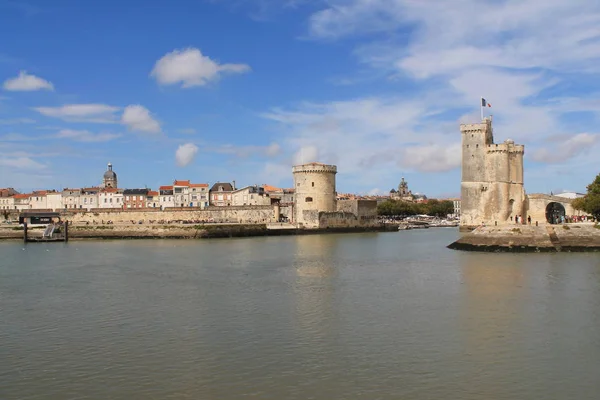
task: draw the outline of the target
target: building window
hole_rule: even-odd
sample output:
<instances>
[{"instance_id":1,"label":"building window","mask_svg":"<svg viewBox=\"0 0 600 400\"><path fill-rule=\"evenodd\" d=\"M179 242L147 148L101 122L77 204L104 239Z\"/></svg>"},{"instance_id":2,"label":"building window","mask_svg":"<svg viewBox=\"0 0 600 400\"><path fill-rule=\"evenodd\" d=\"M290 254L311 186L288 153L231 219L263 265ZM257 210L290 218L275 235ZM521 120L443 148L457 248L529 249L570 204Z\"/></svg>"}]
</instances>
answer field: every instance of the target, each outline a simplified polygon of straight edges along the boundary
<instances>
[{"instance_id":1,"label":"building window","mask_svg":"<svg viewBox=\"0 0 600 400\"><path fill-rule=\"evenodd\" d=\"M313 181L312 183L312 187L316 186L315 185Z\"/></svg>"},{"instance_id":2,"label":"building window","mask_svg":"<svg viewBox=\"0 0 600 400\"><path fill-rule=\"evenodd\" d=\"M312 202L313 200L313 198L311 197L306 197L305 200L305 202Z\"/></svg>"}]
</instances>

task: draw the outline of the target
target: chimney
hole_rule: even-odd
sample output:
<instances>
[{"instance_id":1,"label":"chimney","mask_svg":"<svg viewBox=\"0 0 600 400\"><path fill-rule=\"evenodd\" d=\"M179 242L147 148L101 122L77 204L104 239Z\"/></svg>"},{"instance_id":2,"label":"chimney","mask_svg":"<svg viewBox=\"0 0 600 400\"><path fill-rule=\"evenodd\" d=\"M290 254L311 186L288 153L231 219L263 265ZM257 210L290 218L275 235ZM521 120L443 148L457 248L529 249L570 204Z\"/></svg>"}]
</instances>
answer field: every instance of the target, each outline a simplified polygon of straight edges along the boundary
<instances>
[{"instance_id":1,"label":"chimney","mask_svg":"<svg viewBox=\"0 0 600 400\"><path fill-rule=\"evenodd\" d=\"M234 190L236 190L236 183L234 179L232 182L233 191Z\"/></svg>"}]
</instances>

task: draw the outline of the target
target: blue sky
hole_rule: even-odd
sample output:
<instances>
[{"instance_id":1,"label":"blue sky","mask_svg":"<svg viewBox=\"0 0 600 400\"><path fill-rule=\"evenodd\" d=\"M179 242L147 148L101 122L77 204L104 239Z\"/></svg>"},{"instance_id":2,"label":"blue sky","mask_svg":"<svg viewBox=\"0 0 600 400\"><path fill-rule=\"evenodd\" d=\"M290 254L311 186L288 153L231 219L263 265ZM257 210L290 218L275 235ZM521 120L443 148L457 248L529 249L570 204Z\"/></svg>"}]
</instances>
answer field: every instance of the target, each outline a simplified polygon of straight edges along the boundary
<instances>
[{"instance_id":1,"label":"blue sky","mask_svg":"<svg viewBox=\"0 0 600 400\"><path fill-rule=\"evenodd\" d=\"M567 190L582 191L598 172L600 85L600 3L581 0L459 1L367 0L262 0L152 1L0 0L0 185L23 190L98 185L108 162L112 162L122 188L157 187L178 178L197 182L236 181L238 185L264 184L291 187L291 166L298 161L319 161L338 164L338 192L386 193L405 176L411 189L434 197L458 195L460 188L460 123L479 120L479 97L484 96L492 105L496 142L509 138L526 145L526 189L529 193Z\"/></svg>"}]
</instances>

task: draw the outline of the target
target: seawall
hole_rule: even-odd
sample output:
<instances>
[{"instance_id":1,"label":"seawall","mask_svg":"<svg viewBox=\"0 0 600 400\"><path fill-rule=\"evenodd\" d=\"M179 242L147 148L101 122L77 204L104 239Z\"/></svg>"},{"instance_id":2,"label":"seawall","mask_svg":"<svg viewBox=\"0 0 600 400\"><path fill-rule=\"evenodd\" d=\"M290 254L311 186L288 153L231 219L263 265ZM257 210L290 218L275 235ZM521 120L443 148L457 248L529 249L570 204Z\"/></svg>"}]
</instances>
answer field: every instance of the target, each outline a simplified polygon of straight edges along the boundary
<instances>
[{"instance_id":1,"label":"seawall","mask_svg":"<svg viewBox=\"0 0 600 400\"><path fill-rule=\"evenodd\" d=\"M167 225L69 225L69 240L90 239L198 239L261 236L303 235L310 234L343 233L380 232L395 230L392 226L385 225L370 227L358 227L315 229L277 228L268 228L266 224L210 224L202 225L180 224L171 224ZM0 229L0 240L5 239L23 240L23 230L16 227L5 227ZM29 229L29 236L42 236L43 229Z\"/></svg>"},{"instance_id":2,"label":"seawall","mask_svg":"<svg viewBox=\"0 0 600 400\"><path fill-rule=\"evenodd\" d=\"M589 223L579 224L551 225L536 226L518 225L497 227L493 226L479 227L472 231L463 235L460 239L448 246L448 248L457 250L491 252L567 252L600 251L600 226Z\"/></svg>"}]
</instances>

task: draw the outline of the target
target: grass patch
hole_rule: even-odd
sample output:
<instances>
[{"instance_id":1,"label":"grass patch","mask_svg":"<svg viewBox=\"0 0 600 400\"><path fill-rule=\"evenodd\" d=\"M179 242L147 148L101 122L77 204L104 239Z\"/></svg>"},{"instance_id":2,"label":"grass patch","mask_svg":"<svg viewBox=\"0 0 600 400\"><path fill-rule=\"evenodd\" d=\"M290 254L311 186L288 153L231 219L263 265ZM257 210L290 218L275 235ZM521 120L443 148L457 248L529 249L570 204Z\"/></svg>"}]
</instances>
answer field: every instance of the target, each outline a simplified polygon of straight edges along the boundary
<instances>
[{"instance_id":1,"label":"grass patch","mask_svg":"<svg viewBox=\"0 0 600 400\"><path fill-rule=\"evenodd\" d=\"M563 229L568 230L572 229L568 226L566 225L565 225L563 225Z\"/></svg>"},{"instance_id":2,"label":"grass patch","mask_svg":"<svg viewBox=\"0 0 600 400\"><path fill-rule=\"evenodd\" d=\"M520 228L514 228L510 230L514 233L516 233L521 234L522 232Z\"/></svg>"},{"instance_id":3,"label":"grass patch","mask_svg":"<svg viewBox=\"0 0 600 400\"><path fill-rule=\"evenodd\" d=\"M594 226L594 228L599 229L600 229L600 224L598 223L597 222Z\"/></svg>"},{"instance_id":4,"label":"grass patch","mask_svg":"<svg viewBox=\"0 0 600 400\"><path fill-rule=\"evenodd\" d=\"M25 228L21 227L12 227L11 230L16 231L21 231Z\"/></svg>"}]
</instances>

